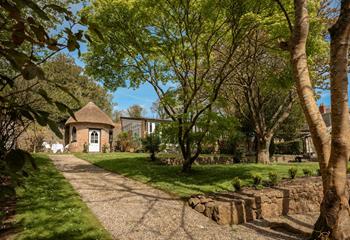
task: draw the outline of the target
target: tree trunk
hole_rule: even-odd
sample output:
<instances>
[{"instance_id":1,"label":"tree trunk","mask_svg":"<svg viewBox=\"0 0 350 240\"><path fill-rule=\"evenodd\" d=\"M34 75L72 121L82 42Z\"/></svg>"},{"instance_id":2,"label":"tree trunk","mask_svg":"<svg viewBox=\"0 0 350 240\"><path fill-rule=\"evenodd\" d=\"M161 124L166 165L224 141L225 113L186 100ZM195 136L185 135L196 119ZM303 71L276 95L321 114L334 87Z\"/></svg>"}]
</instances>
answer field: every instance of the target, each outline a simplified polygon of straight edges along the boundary
<instances>
[{"instance_id":1,"label":"tree trunk","mask_svg":"<svg viewBox=\"0 0 350 240\"><path fill-rule=\"evenodd\" d=\"M322 177L324 197L321 207L321 214L315 225L312 239L320 238L325 233L333 239L338 240L350 239L350 220L349 197L346 175L347 162L349 158L349 143L346 135L349 130L348 95L347 91L348 87L347 71L349 39L350 33L350 0L342 0L341 9L341 13L335 25L330 29L331 37L331 90L332 112L332 144L330 144L330 135L327 131L325 124L317 107L312 84L310 80L305 49L309 26L306 0L294 0L295 6L295 23L291 48L291 53L293 68L293 75L296 82L299 98L307 120L320 165Z\"/></svg>"},{"instance_id":2,"label":"tree trunk","mask_svg":"<svg viewBox=\"0 0 350 240\"><path fill-rule=\"evenodd\" d=\"M317 154L323 181L323 185L324 191L327 187L327 167L330 155L330 135L327 129L326 125L318 108L311 80L309 74L306 51L306 45L309 29L309 19L307 7L307 0L294 0L295 10L295 24L291 41L291 59L293 71L293 75L295 82L300 102L307 121L315 149Z\"/></svg>"},{"instance_id":3,"label":"tree trunk","mask_svg":"<svg viewBox=\"0 0 350 240\"><path fill-rule=\"evenodd\" d=\"M155 161L156 159L155 152L151 152L150 159L151 157L151 161Z\"/></svg>"},{"instance_id":4,"label":"tree trunk","mask_svg":"<svg viewBox=\"0 0 350 240\"><path fill-rule=\"evenodd\" d=\"M191 160L190 158L188 159L184 159L184 162L182 167L182 171L183 173L187 173L191 172L192 162L191 164Z\"/></svg>"},{"instance_id":5,"label":"tree trunk","mask_svg":"<svg viewBox=\"0 0 350 240\"><path fill-rule=\"evenodd\" d=\"M269 138L267 139L258 137L257 150L256 162L259 163L266 164L270 163L270 156L269 151L271 140L271 138Z\"/></svg>"},{"instance_id":6,"label":"tree trunk","mask_svg":"<svg viewBox=\"0 0 350 240\"><path fill-rule=\"evenodd\" d=\"M350 36L350 0L343 0L341 3L341 11L338 20L329 30L331 38L331 60L330 64L331 82L331 101L332 135L331 152L328 169L329 174L328 185L321 207L321 215L326 221L322 224L320 229L314 229L320 232L329 231L331 239L340 240L350 239L350 218L349 195L349 188L347 182L347 165L349 158L349 143L348 134L350 129L349 122L348 93L348 79L347 75L348 65L348 52Z\"/></svg>"}]
</instances>

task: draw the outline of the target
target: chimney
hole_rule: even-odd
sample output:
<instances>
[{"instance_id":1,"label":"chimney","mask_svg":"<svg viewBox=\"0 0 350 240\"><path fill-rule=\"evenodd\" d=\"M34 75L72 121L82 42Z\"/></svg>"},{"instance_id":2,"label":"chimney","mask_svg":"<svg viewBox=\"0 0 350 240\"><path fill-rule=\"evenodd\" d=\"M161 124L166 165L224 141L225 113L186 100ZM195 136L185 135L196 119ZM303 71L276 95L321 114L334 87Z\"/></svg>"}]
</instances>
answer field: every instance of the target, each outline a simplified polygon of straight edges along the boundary
<instances>
[{"instance_id":1,"label":"chimney","mask_svg":"<svg viewBox=\"0 0 350 240\"><path fill-rule=\"evenodd\" d=\"M321 114L323 114L327 112L326 106L323 104L322 104L319 106L319 110Z\"/></svg>"}]
</instances>

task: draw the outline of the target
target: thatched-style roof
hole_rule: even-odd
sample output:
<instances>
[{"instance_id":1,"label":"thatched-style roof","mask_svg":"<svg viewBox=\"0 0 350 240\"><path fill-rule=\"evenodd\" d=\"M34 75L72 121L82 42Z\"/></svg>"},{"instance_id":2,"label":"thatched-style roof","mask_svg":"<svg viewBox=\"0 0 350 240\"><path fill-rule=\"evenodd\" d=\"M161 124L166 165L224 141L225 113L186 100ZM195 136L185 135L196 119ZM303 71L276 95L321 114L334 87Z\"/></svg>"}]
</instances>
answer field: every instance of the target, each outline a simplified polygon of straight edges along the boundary
<instances>
[{"instance_id":1,"label":"thatched-style roof","mask_svg":"<svg viewBox=\"0 0 350 240\"><path fill-rule=\"evenodd\" d=\"M114 127L114 124L110 117L105 113L97 106L92 102L90 102L82 108L76 112L74 114L75 118L71 117L66 121L66 125L74 123L99 123L109 125L113 127Z\"/></svg>"}]
</instances>

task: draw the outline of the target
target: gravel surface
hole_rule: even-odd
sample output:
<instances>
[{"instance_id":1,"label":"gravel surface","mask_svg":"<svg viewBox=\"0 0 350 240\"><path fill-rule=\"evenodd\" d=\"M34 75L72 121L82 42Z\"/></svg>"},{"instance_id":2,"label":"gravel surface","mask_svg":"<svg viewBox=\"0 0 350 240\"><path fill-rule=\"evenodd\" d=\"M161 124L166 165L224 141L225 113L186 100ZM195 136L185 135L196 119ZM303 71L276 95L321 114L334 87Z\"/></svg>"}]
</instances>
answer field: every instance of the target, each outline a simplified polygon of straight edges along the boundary
<instances>
[{"instance_id":1,"label":"gravel surface","mask_svg":"<svg viewBox=\"0 0 350 240\"><path fill-rule=\"evenodd\" d=\"M91 164L72 155L51 155L50 157L56 166L69 181L84 201L96 216L102 224L111 234L116 239L143 239L147 240L156 239L214 239L223 240L227 239L256 240L268 240L279 239L294 240L303 239L302 235L296 235L277 227L272 230L270 226L274 226L276 222L285 222L297 229L307 232L311 231L311 224L315 219L315 215L305 216L293 216L276 219L262 220L242 225L226 226L222 226L218 224L187 206L185 202L164 192L141 183L102 169Z\"/></svg>"}]
</instances>

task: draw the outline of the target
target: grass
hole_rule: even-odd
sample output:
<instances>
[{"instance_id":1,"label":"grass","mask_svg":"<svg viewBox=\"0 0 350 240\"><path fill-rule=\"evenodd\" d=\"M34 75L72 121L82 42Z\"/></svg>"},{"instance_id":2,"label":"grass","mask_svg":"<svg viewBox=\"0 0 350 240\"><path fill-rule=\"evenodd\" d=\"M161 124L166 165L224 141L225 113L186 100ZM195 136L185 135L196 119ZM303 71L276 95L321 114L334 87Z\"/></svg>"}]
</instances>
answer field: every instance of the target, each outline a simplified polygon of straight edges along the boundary
<instances>
[{"instance_id":1,"label":"grass","mask_svg":"<svg viewBox=\"0 0 350 240\"><path fill-rule=\"evenodd\" d=\"M228 190L232 190L232 181L235 177L239 177L242 181L242 185L253 185L253 180L250 175L259 173L267 181L269 172L276 172L280 178L284 177L288 178L288 169L292 167L296 167L300 169L297 176L303 176L302 169L309 169L316 173L318 167L318 163L273 164L269 165L255 164L212 165L193 165L193 172L190 174L181 174L181 166L166 166L151 162L148 154L142 153L106 153L98 154L78 153L75 155L107 170L118 173L131 178L151 185L158 188L182 197L187 197L193 194L213 192Z\"/></svg>"},{"instance_id":2,"label":"grass","mask_svg":"<svg viewBox=\"0 0 350 240\"><path fill-rule=\"evenodd\" d=\"M39 167L39 171L32 171L32 175L25 180L24 188L18 188L17 191L18 196L16 221L19 228L18 232L14 239L23 240L53 240L72 239L79 240L112 239L108 232L102 226L95 217L81 200L79 196L65 179L56 169L53 164L46 155L34 155L34 156Z\"/></svg>"}]
</instances>

